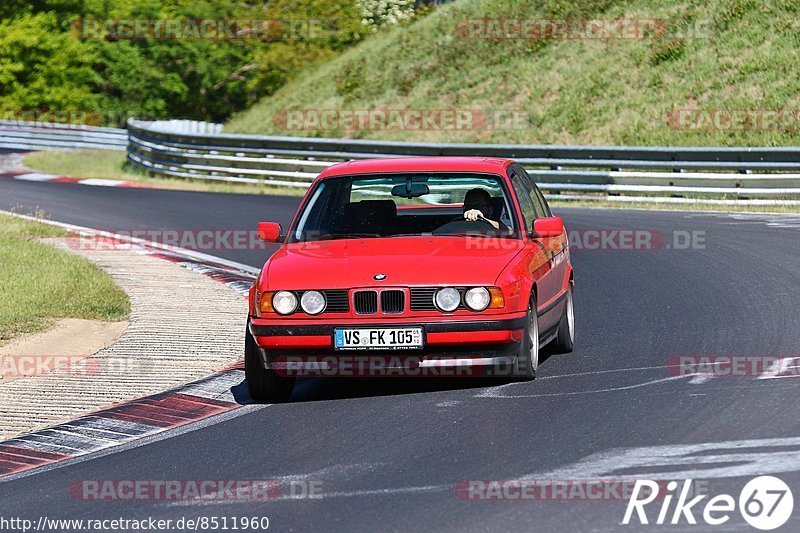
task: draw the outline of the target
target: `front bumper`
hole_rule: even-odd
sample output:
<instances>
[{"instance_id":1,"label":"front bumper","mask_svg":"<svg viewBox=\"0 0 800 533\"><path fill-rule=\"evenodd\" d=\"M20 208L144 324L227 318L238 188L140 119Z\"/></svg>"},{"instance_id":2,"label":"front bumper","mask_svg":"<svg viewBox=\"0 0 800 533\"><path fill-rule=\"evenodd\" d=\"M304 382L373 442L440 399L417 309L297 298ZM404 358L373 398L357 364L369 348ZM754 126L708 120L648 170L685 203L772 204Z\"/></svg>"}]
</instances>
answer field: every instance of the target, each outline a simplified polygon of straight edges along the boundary
<instances>
[{"instance_id":1,"label":"front bumper","mask_svg":"<svg viewBox=\"0 0 800 533\"><path fill-rule=\"evenodd\" d=\"M457 376L459 369L476 368L481 370L470 375L494 375L499 368L512 368L524 333L525 319L523 315L506 315L483 320L437 321L401 320L389 322L383 321L344 321L324 324L294 323L276 324L274 320L251 319L247 327L260 349L262 361L265 368L282 370L299 365L306 370L318 370L320 375L342 375L344 366L355 372L363 372L367 366L370 372L378 369L378 373L395 369L418 371L422 369L449 369ZM336 351L333 346L333 330L340 327L419 327L423 328L424 344L423 349L396 351L385 350L355 351ZM443 371L441 375L451 375Z\"/></svg>"},{"instance_id":2,"label":"front bumper","mask_svg":"<svg viewBox=\"0 0 800 533\"><path fill-rule=\"evenodd\" d=\"M248 329L260 347L267 349L318 349L333 348L333 333L336 328L347 327L351 328L358 327L372 328L419 327L423 328L426 346L462 346L469 347L478 344L500 344L520 341L525 324L525 314L521 315L475 321L433 321L429 322L408 320L388 322L384 321L342 321L334 324L328 323L307 323L289 322L277 324L272 320L251 319L248 324Z\"/></svg>"}]
</instances>

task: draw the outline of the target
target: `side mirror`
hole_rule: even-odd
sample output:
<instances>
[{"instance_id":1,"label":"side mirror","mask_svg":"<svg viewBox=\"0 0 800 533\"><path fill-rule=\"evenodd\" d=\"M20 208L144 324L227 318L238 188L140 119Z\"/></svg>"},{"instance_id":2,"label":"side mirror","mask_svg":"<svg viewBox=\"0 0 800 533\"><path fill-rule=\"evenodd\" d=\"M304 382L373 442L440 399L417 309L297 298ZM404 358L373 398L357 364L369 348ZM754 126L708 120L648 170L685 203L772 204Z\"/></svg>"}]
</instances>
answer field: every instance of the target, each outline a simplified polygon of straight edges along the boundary
<instances>
[{"instance_id":1,"label":"side mirror","mask_svg":"<svg viewBox=\"0 0 800 533\"><path fill-rule=\"evenodd\" d=\"M534 237L540 237L544 238L549 237L556 237L561 235L564 231L564 226L563 219L559 217L550 217L546 218L539 218L534 221L533 228Z\"/></svg>"},{"instance_id":2,"label":"side mirror","mask_svg":"<svg viewBox=\"0 0 800 533\"><path fill-rule=\"evenodd\" d=\"M275 222L258 222L258 238L265 242L276 243L280 241L282 233L282 229L280 224Z\"/></svg>"}]
</instances>

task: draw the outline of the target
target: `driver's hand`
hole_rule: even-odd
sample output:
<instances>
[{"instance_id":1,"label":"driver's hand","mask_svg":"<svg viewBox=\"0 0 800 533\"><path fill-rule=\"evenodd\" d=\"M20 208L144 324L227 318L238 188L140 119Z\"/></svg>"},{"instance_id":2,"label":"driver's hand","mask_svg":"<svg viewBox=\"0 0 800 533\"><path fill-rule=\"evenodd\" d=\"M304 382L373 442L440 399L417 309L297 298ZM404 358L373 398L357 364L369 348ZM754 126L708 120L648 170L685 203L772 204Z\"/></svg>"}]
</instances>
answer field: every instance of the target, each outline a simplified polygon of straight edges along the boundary
<instances>
[{"instance_id":1,"label":"driver's hand","mask_svg":"<svg viewBox=\"0 0 800 533\"><path fill-rule=\"evenodd\" d=\"M477 221L479 218L484 216L483 214L480 210L476 209L471 209L473 210L469 210L464 213L464 218L468 221Z\"/></svg>"}]
</instances>

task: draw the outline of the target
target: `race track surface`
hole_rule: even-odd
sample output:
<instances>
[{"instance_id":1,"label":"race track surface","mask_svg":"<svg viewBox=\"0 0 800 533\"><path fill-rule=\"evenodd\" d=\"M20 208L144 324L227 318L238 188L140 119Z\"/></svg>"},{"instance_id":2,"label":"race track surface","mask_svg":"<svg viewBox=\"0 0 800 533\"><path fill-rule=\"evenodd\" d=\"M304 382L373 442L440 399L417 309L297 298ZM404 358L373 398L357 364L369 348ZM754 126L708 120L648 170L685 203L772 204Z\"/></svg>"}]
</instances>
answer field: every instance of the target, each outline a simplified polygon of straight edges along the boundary
<instances>
[{"instance_id":1,"label":"race track surface","mask_svg":"<svg viewBox=\"0 0 800 533\"><path fill-rule=\"evenodd\" d=\"M777 475L800 497L800 381L759 376L702 378L681 376L667 368L680 355L799 355L800 337L800 217L608 210L558 209L577 238L574 252L577 343L573 354L550 356L541 364L537 381L511 384L458 380L305 380L296 388L293 402L284 405L248 406L224 417L144 443L0 483L0 515L33 518L167 518L225 516L268 516L271 529L282 531L612 531L620 526L627 501L478 501L461 498L454 488L467 480L505 480L523 477L556 480L617 479L632 475L661 479L702 479L712 495L728 493L737 498L745 482L759 473ZM42 209L55 220L100 229L253 229L259 220L289 222L300 199L291 198L94 187L6 180L0 182L0 208ZM279 499L268 503L159 501L79 501L68 490L76 481L103 480L225 480L264 479L319 482L319 499ZM660 242L657 250L618 250L608 241L605 251L585 249L592 231L643 230ZM260 268L269 251L218 250L214 254ZM750 531L740 514L715 531ZM784 531L800 530L798 505ZM663 526L667 531L701 531L682 521L680 526ZM695 246L678 250L686 235L695 235ZM203 327L191 322L191 302L187 302L187 327ZM654 521L661 504L652 504L647 515ZM662 530L636 523L630 530Z\"/></svg>"}]
</instances>

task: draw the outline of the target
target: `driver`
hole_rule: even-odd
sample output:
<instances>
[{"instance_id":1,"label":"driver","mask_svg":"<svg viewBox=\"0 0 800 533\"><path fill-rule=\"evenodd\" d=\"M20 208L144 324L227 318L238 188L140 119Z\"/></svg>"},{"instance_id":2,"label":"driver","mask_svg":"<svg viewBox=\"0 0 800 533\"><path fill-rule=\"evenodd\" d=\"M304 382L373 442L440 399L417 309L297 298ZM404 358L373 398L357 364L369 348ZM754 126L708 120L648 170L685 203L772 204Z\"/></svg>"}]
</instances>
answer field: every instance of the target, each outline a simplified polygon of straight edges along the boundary
<instances>
[{"instance_id":1,"label":"driver","mask_svg":"<svg viewBox=\"0 0 800 533\"><path fill-rule=\"evenodd\" d=\"M470 221L482 220L491 225L497 230L506 231L509 229L501 222L493 220L494 212L491 202L491 195L485 189L475 188L468 191L465 196L463 204L463 215L465 220Z\"/></svg>"}]
</instances>

